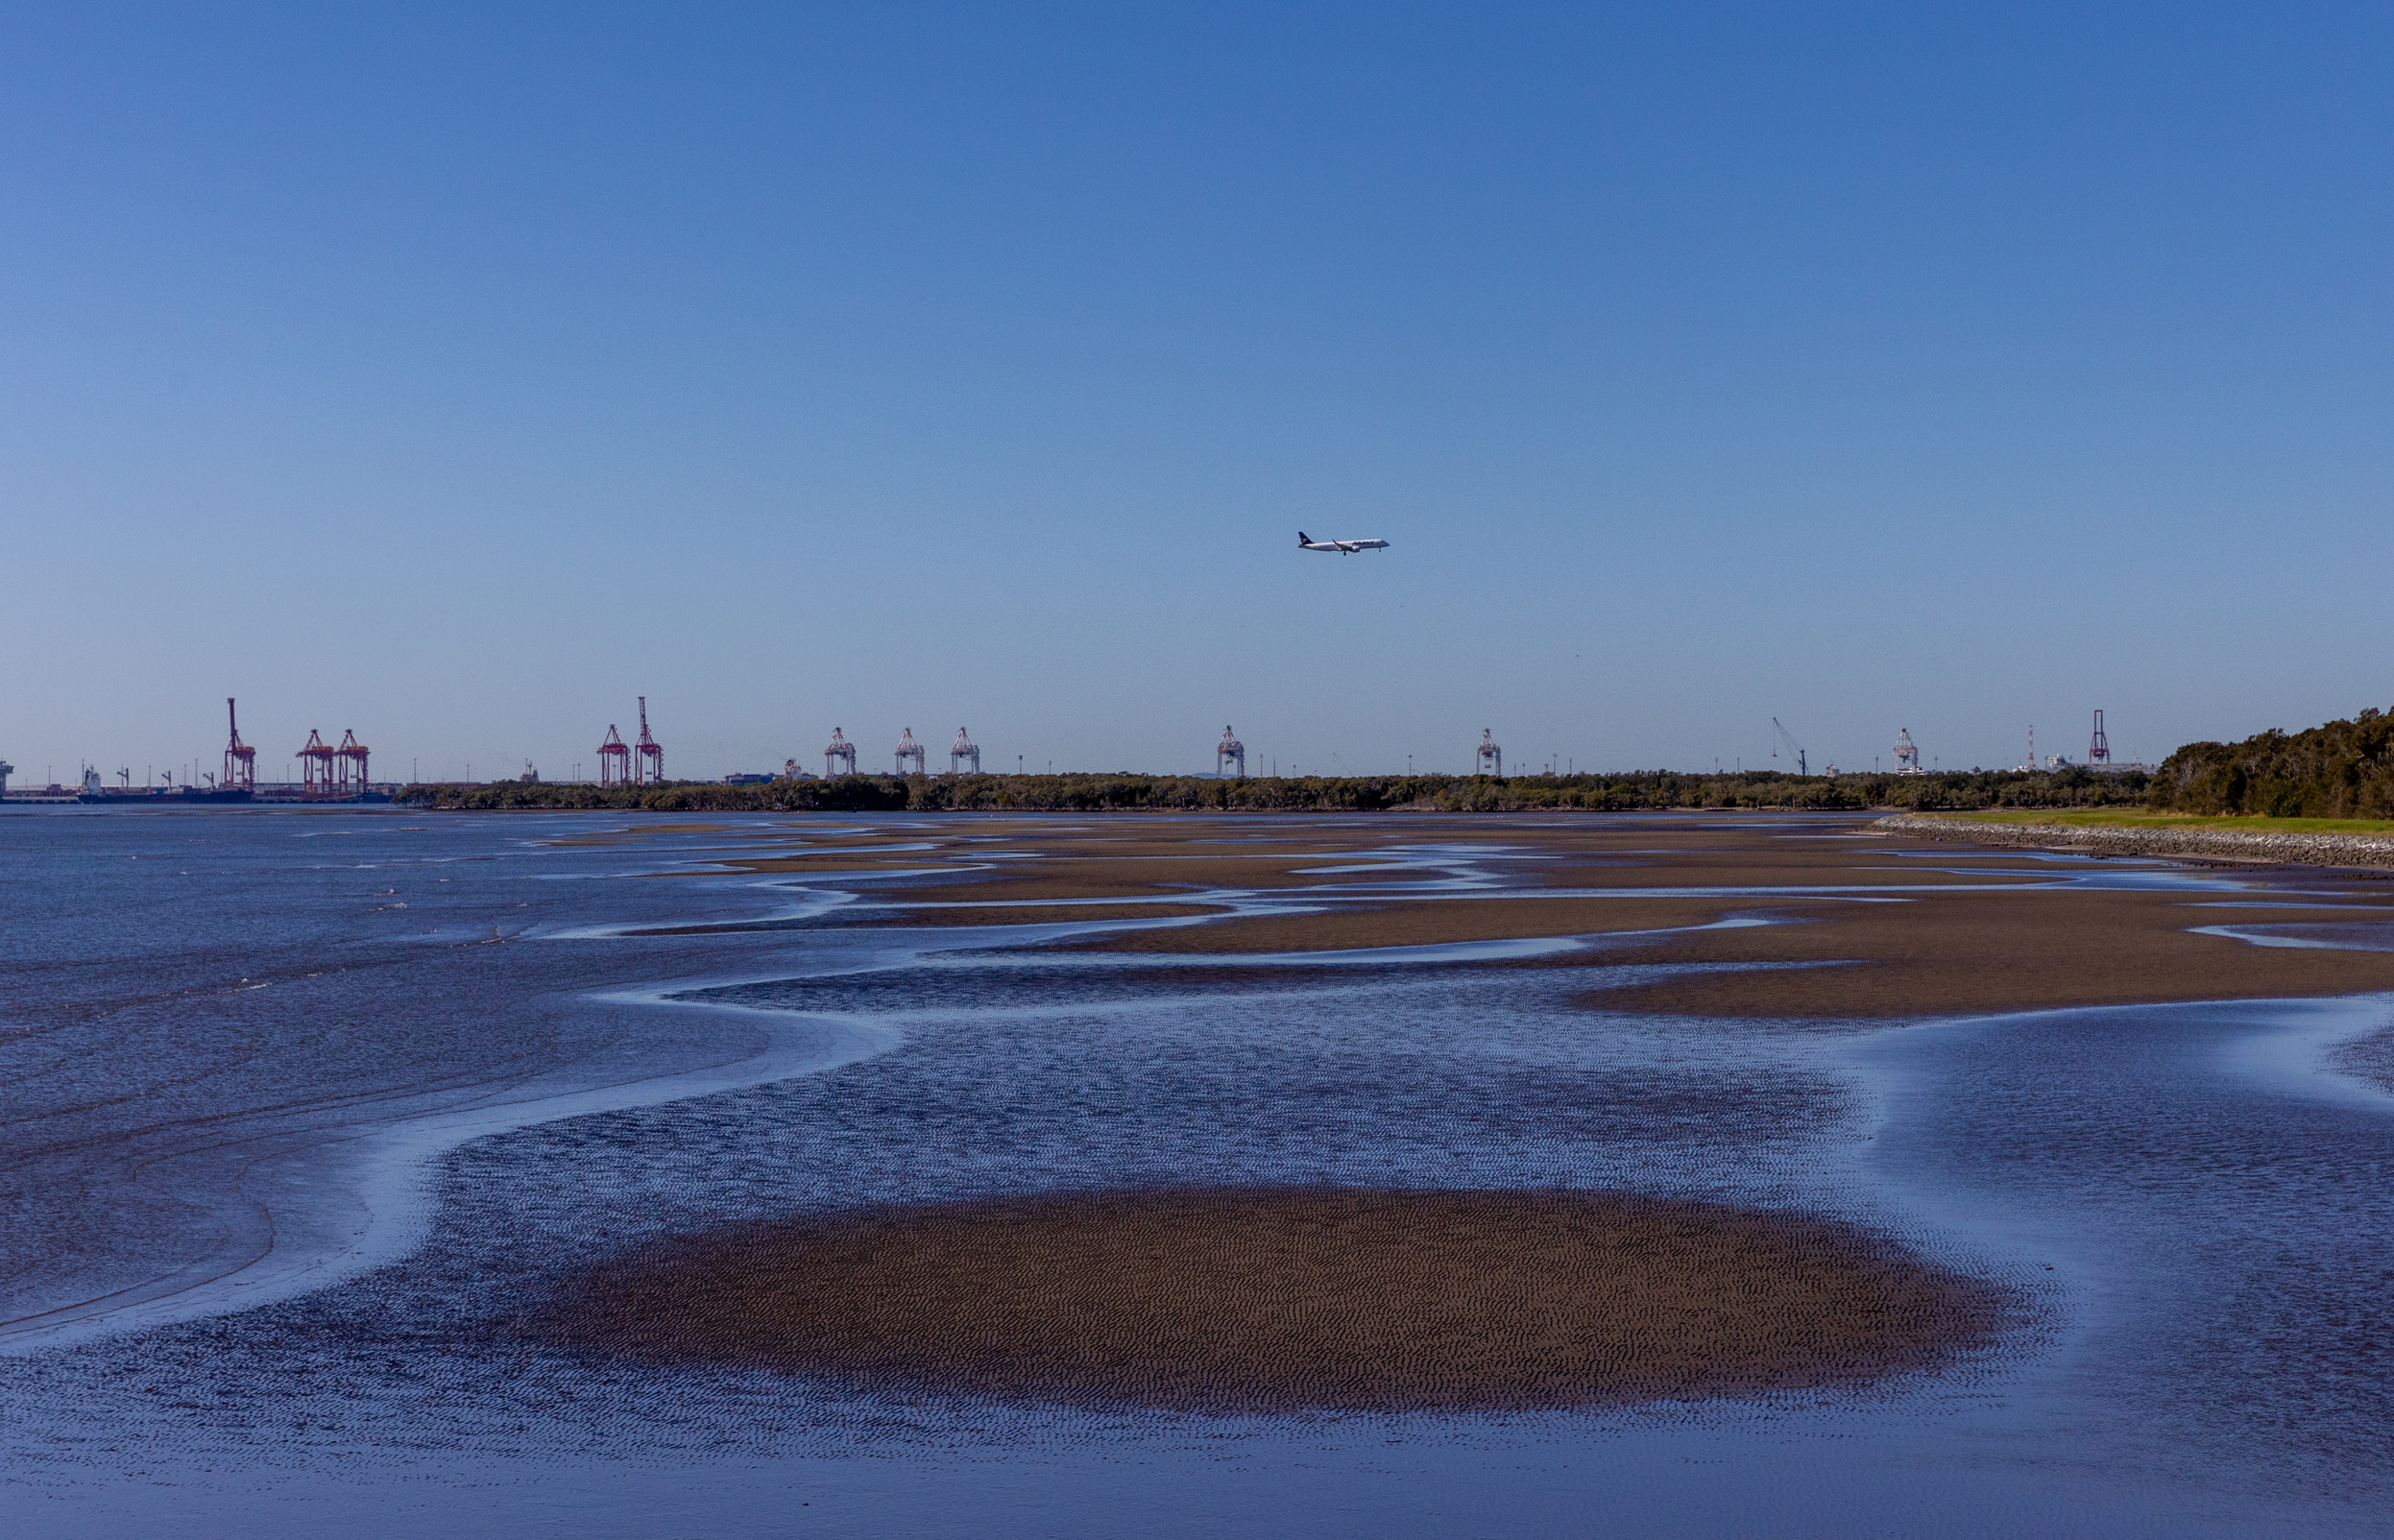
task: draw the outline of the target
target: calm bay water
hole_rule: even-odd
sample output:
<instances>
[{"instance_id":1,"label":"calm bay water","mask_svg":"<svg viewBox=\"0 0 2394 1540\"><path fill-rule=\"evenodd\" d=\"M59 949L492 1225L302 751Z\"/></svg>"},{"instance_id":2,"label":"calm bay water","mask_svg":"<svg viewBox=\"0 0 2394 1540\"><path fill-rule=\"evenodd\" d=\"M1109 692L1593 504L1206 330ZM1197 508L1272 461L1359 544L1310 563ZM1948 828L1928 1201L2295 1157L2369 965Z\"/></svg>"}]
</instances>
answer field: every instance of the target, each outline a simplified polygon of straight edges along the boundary
<instances>
[{"instance_id":1,"label":"calm bay water","mask_svg":"<svg viewBox=\"0 0 2394 1540\"><path fill-rule=\"evenodd\" d=\"M622 817L430 818L399 812L7 812L0 831L0 1144L9 1206L0 1239L0 1519L24 1532L601 1534L1160 1533L2394 1533L2394 1099L2317 1068L2334 1045L2385 1027L2386 1000L2069 1012L1866 1031L1591 1014L1565 1008L1584 972L1498 966L1508 948L1173 966L1116 956L1030 958L987 950L993 933L816 928L639 936L628 931L814 914L842 900L823 883L708 870L703 831L629 844L555 842L625 827ZM1860 1218L2039 1301L2041 1323L1954 1374L1873 1394L1566 1417L1210 1419L876 1398L759 1374L622 1368L525 1343L513 1320L578 1266L642 1237L789 1210L1152 1180L1615 1187L1803 1207ZM810 842L905 824L828 820L797 826ZM2223 881L2114 867L2101 881ZM1447 859L1425 881L1483 880Z\"/></svg>"}]
</instances>

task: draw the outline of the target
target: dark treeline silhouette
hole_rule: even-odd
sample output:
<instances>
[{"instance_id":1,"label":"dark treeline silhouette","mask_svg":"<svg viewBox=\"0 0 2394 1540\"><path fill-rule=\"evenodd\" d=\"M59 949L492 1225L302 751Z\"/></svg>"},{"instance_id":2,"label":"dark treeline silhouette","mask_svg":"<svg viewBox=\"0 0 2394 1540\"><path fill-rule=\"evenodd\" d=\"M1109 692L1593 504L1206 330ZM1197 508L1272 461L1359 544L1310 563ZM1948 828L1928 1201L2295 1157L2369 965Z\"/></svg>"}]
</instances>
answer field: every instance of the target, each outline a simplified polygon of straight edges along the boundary
<instances>
[{"instance_id":1,"label":"dark treeline silhouette","mask_svg":"<svg viewBox=\"0 0 2394 1540\"><path fill-rule=\"evenodd\" d=\"M426 783L406 787L399 802L451 810L856 811L1087 811L1147 809L1169 811L1491 811L1776 808L1824 810L2080 807L2136 805L2145 797L2147 781L2139 774L2095 774L2074 767L2065 770L1800 777L1775 773L1706 775L1657 771L1607 775L1495 777L1408 776L1225 780L1132 774L857 776L743 785L690 782L631 787L548 782Z\"/></svg>"},{"instance_id":2,"label":"dark treeline silhouette","mask_svg":"<svg viewBox=\"0 0 2394 1540\"><path fill-rule=\"evenodd\" d=\"M2234 744L2200 742L2180 747L2156 770L2149 796L2151 806L2194 814L2374 819L2394 818L2394 719L2372 708L2351 720L2337 720L2293 734L2274 730Z\"/></svg>"}]
</instances>

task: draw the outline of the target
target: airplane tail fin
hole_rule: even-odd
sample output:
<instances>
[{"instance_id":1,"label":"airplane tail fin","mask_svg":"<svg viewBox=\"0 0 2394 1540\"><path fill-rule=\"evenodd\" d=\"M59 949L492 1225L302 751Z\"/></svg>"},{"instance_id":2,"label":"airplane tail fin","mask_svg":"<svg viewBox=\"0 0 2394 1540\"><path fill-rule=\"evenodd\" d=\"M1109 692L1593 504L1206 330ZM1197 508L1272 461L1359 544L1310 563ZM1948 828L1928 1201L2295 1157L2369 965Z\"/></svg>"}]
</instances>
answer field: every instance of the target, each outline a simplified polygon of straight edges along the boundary
<instances>
[{"instance_id":1,"label":"airplane tail fin","mask_svg":"<svg viewBox=\"0 0 2394 1540\"><path fill-rule=\"evenodd\" d=\"M1300 530L1298 533L1300 545L1311 544L1310 537L1304 532Z\"/></svg>"}]
</instances>

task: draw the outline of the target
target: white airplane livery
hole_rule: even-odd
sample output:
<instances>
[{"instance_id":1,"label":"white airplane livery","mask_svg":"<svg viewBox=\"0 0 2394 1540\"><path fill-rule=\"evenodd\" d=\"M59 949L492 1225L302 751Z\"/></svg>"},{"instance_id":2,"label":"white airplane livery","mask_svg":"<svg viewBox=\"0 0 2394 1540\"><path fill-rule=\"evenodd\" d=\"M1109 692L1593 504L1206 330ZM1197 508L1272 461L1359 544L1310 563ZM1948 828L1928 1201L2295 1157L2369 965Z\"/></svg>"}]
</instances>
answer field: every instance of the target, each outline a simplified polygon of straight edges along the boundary
<instances>
[{"instance_id":1,"label":"white airplane livery","mask_svg":"<svg viewBox=\"0 0 2394 1540\"><path fill-rule=\"evenodd\" d=\"M1300 530L1298 534L1300 548L1308 551L1334 552L1342 554L1352 554L1363 551L1388 548L1390 541L1377 539L1315 541Z\"/></svg>"}]
</instances>

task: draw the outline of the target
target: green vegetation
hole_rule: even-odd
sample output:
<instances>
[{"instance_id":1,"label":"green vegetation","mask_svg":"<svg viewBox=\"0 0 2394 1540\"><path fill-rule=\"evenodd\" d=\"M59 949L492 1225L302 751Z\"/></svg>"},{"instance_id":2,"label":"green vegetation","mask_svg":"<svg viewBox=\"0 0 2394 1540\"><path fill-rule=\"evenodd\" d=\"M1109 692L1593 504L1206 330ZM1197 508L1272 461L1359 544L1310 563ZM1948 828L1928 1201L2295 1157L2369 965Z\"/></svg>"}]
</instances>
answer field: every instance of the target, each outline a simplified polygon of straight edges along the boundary
<instances>
[{"instance_id":1,"label":"green vegetation","mask_svg":"<svg viewBox=\"0 0 2394 1540\"><path fill-rule=\"evenodd\" d=\"M2267 817L2274 829L2288 829L2287 819L2394 821L2394 719L2372 708L2351 721L2337 720L2292 735L2274 730L2235 744L2201 742L2177 749L2156 771L2148 800L2152 807L2196 815Z\"/></svg>"},{"instance_id":2,"label":"green vegetation","mask_svg":"<svg viewBox=\"0 0 2394 1540\"><path fill-rule=\"evenodd\" d=\"M1961 814L1967 821L1996 824L2147 829L2222 830L2285 833L2394 834L2394 821L2318 818L2272 818L2264 816L2205 816L2183 813L2099 809L2092 810L2006 811Z\"/></svg>"},{"instance_id":3,"label":"green vegetation","mask_svg":"<svg viewBox=\"0 0 2394 1540\"><path fill-rule=\"evenodd\" d=\"M2062 771L1804 777L1769 773L1714 776L1642 771L1608 776L1263 778L1234 781L1128 774L864 776L738 785L705 782L614 787L551 782L432 783L407 786L398 802L447 810L858 811L1087 811L1135 809L1173 811L1488 811L1778 808L1802 810L2055 808L2137 805L2147 791L2142 776L2096 776L2076 768Z\"/></svg>"},{"instance_id":4,"label":"green vegetation","mask_svg":"<svg viewBox=\"0 0 2394 1540\"><path fill-rule=\"evenodd\" d=\"M703 782L634 786L514 782L410 785L397 797L403 804L451 810L855 811L1091 811L1123 809L1286 811L1488 811L1778 808L1811 810L1902 809L1986 813L2012 821L2097 823L2129 827L2264 828L2281 831L2383 832L2394 824L2394 719L2375 710L2299 734L2266 733L2238 744L2196 743L2180 748L2153 774L2094 774L2079 766L2057 771L1802 777L1772 773L1715 775L1647 772L1599 776L1264 778L1237 781L1120 773L1028 776L859 776L743 785Z\"/></svg>"}]
</instances>

